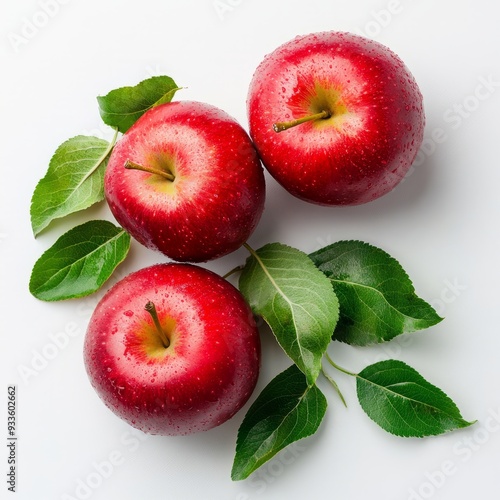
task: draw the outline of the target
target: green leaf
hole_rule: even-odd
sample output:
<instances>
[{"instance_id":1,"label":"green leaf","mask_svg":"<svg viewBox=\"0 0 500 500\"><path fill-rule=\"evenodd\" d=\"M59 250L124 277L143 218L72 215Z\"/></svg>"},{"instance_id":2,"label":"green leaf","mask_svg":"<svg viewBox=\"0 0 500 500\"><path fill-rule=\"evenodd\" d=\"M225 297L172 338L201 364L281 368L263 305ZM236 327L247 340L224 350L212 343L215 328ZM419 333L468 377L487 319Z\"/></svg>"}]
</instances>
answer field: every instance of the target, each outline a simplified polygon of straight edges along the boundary
<instances>
[{"instance_id":1,"label":"green leaf","mask_svg":"<svg viewBox=\"0 0 500 500\"><path fill-rule=\"evenodd\" d=\"M338 319L338 303L332 287L325 275L319 271L305 253L298 250L279 243L267 244L256 252L250 249L251 253L240 276L239 287L255 314L260 315L269 325L282 348L306 376L309 384L314 383L321 369L321 358L331 340L331 336Z\"/></svg>"},{"instance_id":2,"label":"green leaf","mask_svg":"<svg viewBox=\"0 0 500 500\"><path fill-rule=\"evenodd\" d=\"M387 360L370 365L357 375L357 393L360 404L367 415L381 427L392 434L405 437L421 437L441 434L450 431L469 426L475 422L464 421L456 405L443 391L429 383L415 370L403 362L395 360Z\"/></svg>"},{"instance_id":3,"label":"green leaf","mask_svg":"<svg viewBox=\"0 0 500 500\"><path fill-rule=\"evenodd\" d=\"M120 132L125 133L137 120L141 116L147 111L155 106L165 103L170 102L176 91L180 89L176 84L173 79L167 76L156 76L145 80L134 86L130 86L124 87L110 91L107 95L97 97L98 104L101 117L107 125L117 128Z\"/></svg>"},{"instance_id":4,"label":"green leaf","mask_svg":"<svg viewBox=\"0 0 500 500\"><path fill-rule=\"evenodd\" d=\"M54 301L80 297L88 295L98 290L111 275L116 267L123 261L127 254L130 246L130 236L122 229L107 221L92 220L74 228L63 235L43 254L35 264L32 271L29 287L31 294L39 299L47 301Z\"/></svg>"},{"instance_id":5,"label":"green leaf","mask_svg":"<svg viewBox=\"0 0 500 500\"><path fill-rule=\"evenodd\" d=\"M303 373L293 365L273 379L263 390L248 410L238 431L236 450L231 476L233 480L240 480L244 479L285 447L298 440L314 434L317 430L324 416L327 406L326 398L315 385L309 386Z\"/></svg>"},{"instance_id":6,"label":"green leaf","mask_svg":"<svg viewBox=\"0 0 500 500\"><path fill-rule=\"evenodd\" d=\"M340 317L333 338L353 345L361 346L388 341L398 335L427 328L438 323L442 320L431 306L415 294L413 285L405 271L397 261L381 249L359 241L340 241L312 253L310 257L319 269L331 280L340 304Z\"/></svg>"},{"instance_id":7,"label":"green leaf","mask_svg":"<svg viewBox=\"0 0 500 500\"><path fill-rule=\"evenodd\" d=\"M55 219L63 217L80 210L86 209L95 203L104 199L104 173L108 156L114 145L116 138L110 143L104 140L90 136L76 136L66 141L58 147L50 161L48 170L45 176L40 180L33 193L30 212L32 229L35 236L39 233Z\"/></svg>"}]
</instances>

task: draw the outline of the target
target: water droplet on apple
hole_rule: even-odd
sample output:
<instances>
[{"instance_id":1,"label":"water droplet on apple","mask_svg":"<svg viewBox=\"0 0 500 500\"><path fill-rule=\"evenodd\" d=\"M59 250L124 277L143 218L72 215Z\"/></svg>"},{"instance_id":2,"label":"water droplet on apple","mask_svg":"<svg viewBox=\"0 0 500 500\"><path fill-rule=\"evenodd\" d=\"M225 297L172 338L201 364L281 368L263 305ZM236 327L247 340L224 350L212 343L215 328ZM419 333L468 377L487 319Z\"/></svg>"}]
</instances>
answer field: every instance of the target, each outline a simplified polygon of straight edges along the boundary
<instances>
[{"instance_id":1,"label":"water droplet on apple","mask_svg":"<svg viewBox=\"0 0 500 500\"><path fill-rule=\"evenodd\" d=\"M134 314L135 313L131 310L128 310L124 312L124 315L128 317L132 317Z\"/></svg>"}]
</instances>

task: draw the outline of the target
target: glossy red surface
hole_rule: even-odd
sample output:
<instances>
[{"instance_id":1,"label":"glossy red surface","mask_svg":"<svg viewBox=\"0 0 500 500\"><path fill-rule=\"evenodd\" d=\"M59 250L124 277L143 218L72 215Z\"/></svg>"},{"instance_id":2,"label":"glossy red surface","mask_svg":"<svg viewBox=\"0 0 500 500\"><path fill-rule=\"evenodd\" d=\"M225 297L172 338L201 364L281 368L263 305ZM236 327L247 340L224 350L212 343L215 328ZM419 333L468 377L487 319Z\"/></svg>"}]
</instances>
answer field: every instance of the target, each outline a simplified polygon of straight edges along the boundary
<instances>
[{"instance_id":1,"label":"glossy red surface","mask_svg":"<svg viewBox=\"0 0 500 500\"><path fill-rule=\"evenodd\" d=\"M425 121L421 94L415 80L400 58L380 43L351 34L334 32L324 32L299 37L283 45L267 56L256 70L249 89L248 108L251 135L267 170L292 194L307 201L325 205L351 205L369 202L387 193L399 183L412 164L422 141ZM273 130L273 123L293 120L325 109L330 113L330 118L304 123L279 133Z\"/></svg>"},{"instance_id":2,"label":"glossy red surface","mask_svg":"<svg viewBox=\"0 0 500 500\"><path fill-rule=\"evenodd\" d=\"M265 185L263 170L250 138L239 124L223 111L208 104L186 101L180 101L157 106L146 113L128 130L116 145L109 160L105 176L105 194L112 213L120 224L137 240L149 248L157 250L177 261L201 262L216 258L236 250L247 240L259 221L264 207ZM172 172L176 176L173 182L158 175L136 170L129 170L124 167L127 160L146 166L152 166Z\"/></svg>"},{"instance_id":3,"label":"glossy red surface","mask_svg":"<svg viewBox=\"0 0 500 500\"><path fill-rule=\"evenodd\" d=\"M237 289L214 273L192 264L157 264L132 273L112 287L99 303L90 320L84 344L84 361L89 378L98 395L113 412L133 426L147 433L167 435L180 435L207 430L221 424L233 416L250 397L257 381L260 365L260 337L250 309ZM151 317L144 307L148 301L154 302L161 322L170 339L170 344L166 349L160 342Z\"/></svg>"}]
</instances>

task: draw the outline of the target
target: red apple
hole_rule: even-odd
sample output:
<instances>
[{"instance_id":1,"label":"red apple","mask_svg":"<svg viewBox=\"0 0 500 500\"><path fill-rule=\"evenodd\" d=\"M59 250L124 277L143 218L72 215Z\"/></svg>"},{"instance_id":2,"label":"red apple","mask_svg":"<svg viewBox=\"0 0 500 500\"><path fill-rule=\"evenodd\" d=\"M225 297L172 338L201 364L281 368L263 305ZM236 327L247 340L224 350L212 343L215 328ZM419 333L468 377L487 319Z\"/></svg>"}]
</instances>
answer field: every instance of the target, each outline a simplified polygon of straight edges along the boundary
<instances>
[{"instance_id":1,"label":"red apple","mask_svg":"<svg viewBox=\"0 0 500 500\"><path fill-rule=\"evenodd\" d=\"M133 426L147 433L166 435L183 435L210 429L228 420L242 407L254 390L260 368L260 337L250 309L238 290L223 278L210 271L191 264L168 263L155 265L132 273L113 286L99 302L90 320L84 343L84 360L89 379L100 397L113 412Z\"/></svg>"},{"instance_id":2,"label":"red apple","mask_svg":"<svg viewBox=\"0 0 500 500\"><path fill-rule=\"evenodd\" d=\"M323 32L299 37L279 47L265 58L256 70L249 89L248 104L250 134L265 166L276 180L293 195L310 202L325 205L353 205L369 202L391 191L402 179L414 160L422 141L425 121L421 93L413 76L398 56L380 43L353 34L338 32Z\"/></svg>"},{"instance_id":3,"label":"red apple","mask_svg":"<svg viewBox=\"0 0 500 500\"><path fill-rule=\"evenodd\" d=\"M198 102L182 101L159 105L146 112L124 135L115 146L109 160L105 175L105 195L111 210L119 224L137 240L149 248L160 251L176 261L201 262L216 258L236 250L246 241L257 225L264 207L265 187L263 169L249 136L237 122L223 111L213 106Z\"/></svg>"}]
</instances>

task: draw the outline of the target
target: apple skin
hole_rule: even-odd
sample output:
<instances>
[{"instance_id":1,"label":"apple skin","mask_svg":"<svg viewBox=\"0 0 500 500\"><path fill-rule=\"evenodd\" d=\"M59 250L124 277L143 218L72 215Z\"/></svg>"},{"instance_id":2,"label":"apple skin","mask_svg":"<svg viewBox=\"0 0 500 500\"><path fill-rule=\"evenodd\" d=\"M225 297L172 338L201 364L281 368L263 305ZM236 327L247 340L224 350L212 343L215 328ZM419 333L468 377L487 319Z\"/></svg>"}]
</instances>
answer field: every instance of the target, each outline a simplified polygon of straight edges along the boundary
<instances>
[{"instance_id":1,"label":"apple skin","mask_svg":"<svg viewBox=\"0 0 500 500\"><path fill-rule=\"evenodd\" d=\"M254 73L249 89L247 103L250 133L264 165L271 174L284 188L297 197L309 202L324 205L356 205L372 201L391 191L404 177L414 160L423 139L425 119L421 92L413 76L399 57L382 44L354 34L339 32L321 32L298 37L284 44L265 57ZM327 110L330 117L301 124L278 133L273 130L273 124L296 119Z\"/></svg>"},{"instance_id":2,"label":"apple skin","mask_svg":"<svg viewBox=\"0 0 500 500\"><path fill-rule=\"evenodd\" d=\"M91 384L105 404L117 415L134 427L150 434L169 435L184 435L211 429L230 419L245 403L253 392L258 378L261 357L260 338L251 310L237 289L217 274L192 264L165 263L151 266L132 273L113 286L99 302L90 320L84 343L84 362ZM170 345L165 348L160 339L151 316L145 309L145 304L151 300L155 305L160 323L170 339Z\"/></svg>"},{"instance_id":3,"label":"apple skin","mask_svg":"<svg viewBox=\"0 0 500 500\"><path fill-rule=\"evenodd\" d=\"M208 104L191 101L178 101L155 106L140 117L115 145L106 168L104 190L108 204L118 223L138 241L147 247L161 252L176 261L202 262L214 259L235 251L248 239L257 225L264 209L265 195L264 171L250 138L237 121L220 109ZM174 182L155 174L137 170L129 170L124 167L127 160L144 166L155 167L175 174Z\"/></svg>"}]
</instances>

